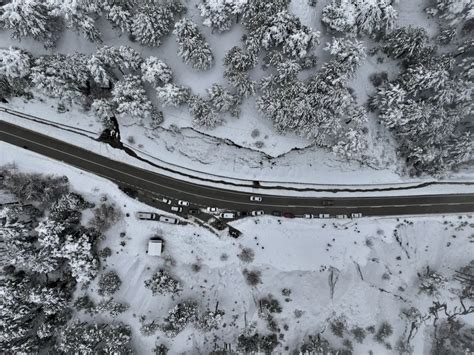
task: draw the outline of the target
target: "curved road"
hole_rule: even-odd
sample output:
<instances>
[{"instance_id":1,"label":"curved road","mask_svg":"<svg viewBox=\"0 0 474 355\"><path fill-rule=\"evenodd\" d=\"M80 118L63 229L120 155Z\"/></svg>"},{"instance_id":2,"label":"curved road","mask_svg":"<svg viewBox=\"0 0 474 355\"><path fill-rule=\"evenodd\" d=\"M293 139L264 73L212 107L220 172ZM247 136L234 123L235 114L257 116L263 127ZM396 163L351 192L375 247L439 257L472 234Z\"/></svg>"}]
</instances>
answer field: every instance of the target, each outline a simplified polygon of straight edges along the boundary
<instances>
[{"instance_id":1,"label":"curved road","mask_svg":"<svg viewBox=\"0 0 474 355\"><path fill-rule=\"evenodd\" d=\"M426 214L465 212L474 212L474 194L436 195L420 195L368 197L319 198L309 197L280 196L263 194L258 194L264 198L262 202L251 202L249 198L251 194L247 193L214 187L201 185L177 179L104 157L82 148L0 120L0 139L4 142L25 148L48 157L55 159L114 181L122 187L130 187L140 192L140 200L165 210L170 210L156 198L166 197L176 200L180 199L190 201L192 207L199 207L214 206L225 210L240 211L263 210L268 214L274 211L291 212L296 215L327 213L333 216L341 214L361 213L365 216L376 216ZM322 205L326 200L331 200L334 205L328 206Z\"/></svg>"}]
</instances>

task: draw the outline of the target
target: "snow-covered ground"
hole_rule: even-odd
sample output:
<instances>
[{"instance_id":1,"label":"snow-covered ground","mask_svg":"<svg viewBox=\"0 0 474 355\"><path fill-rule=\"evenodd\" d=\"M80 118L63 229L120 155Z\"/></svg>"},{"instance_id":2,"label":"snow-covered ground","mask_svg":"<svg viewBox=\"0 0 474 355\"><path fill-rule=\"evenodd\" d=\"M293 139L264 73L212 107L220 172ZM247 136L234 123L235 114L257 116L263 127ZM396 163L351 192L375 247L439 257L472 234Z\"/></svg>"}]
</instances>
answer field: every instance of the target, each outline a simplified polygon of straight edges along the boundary
<instances>
[{"instance_id":1,"label":"snow-covered ground","mask_svg":"<svg viewBox=\"0 0 474 355\"><path fill-rule=\"evenodd\" d=\"M156 320L160 323L168 310L180 300L194 298L204 307L213 308L219 301L219 308L225 311L224 322L226 326L215 332L219 346L226 342L235 344L236 337L254 321L261 333L268 333L265 323L258 315L258 300L270 294L281 303L282 312L274 315L282 334L277 352L286 353L299 345L306 336L320 332L335 346L340 347L341 339L332 334L328 327L328 320L341 319L350 330L354 327L379 326L383 320L393 325L394 334L386 340L393 347L405 329L406 323L399 315L402 308L416 307L425 315L433 299L418 293L417 272L428 266L447 275L470 261L474 252L472 241L473 216L422 217L399 220L395 218L365 218L357 221L341 222L314 220L282 220L272 217L250 218L234 222L234 226L243 232L243 236L237 240L224 235L219 237L202 228L193 225L175 226L149 221L139 221L133 216L136 211L156 211L124 195L113 183L69 166L2 143L0 151L0 165L14 163L21 172L43 172L67 175L73 189L80 193L89 201L98 202L102 194L121 207L124 217L107 232L107 238L99 247L109 246L113 253L105 262L106 270L117 270L123 283L115 297L116 301L128 303L131 308L116 319L132 325L134 343L137 353L148 355L156 344L165 343L173 353L205 353L213 348L213 336L189 327L172 340L159 331L153 336L143 336L140 332L139 316L145 315L148 321ZM163 266L183 282L184 288L182 295L174 299L168 296L152 296L151 291L144 287L144 281ZM370 333L362 345L352 341L354 353L397 354L374 340ZM164 257L151 257L146 254L147 241L157 234L165 240ZM413 340L415 354L427 353L429 349L429 337L422 326ZM244 269L260 271L262 282L254 287L247 286ZM246 263L237 257L245 247L253 250L254 260ZM281 294L284 288L292 290L288 297ZM84 222L90 218L87 212L83 214ZM473 324L472 317L464 320ZM350 335L345 333L344 338L352 339ZM334 286L331 297L331 279Z\"/></svg>"}]
</instances>

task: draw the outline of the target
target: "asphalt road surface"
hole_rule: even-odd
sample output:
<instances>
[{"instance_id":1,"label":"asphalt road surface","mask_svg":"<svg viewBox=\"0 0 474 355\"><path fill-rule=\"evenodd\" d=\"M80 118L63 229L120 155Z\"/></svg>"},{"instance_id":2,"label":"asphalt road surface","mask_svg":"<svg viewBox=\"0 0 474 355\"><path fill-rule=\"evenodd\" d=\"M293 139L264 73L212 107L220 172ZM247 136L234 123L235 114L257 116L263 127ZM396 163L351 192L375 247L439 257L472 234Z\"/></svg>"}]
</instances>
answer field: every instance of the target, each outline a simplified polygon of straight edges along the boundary
<instances>
[{"instance_id":1,"label":"asphalt road surface","mask_svg":"<svg viewBox=\"0 0 474 355\"><path fill-rule=\"evenodd\" d=\"M350 217L351 213L360 213L364 216L392 216L422 214L464 213L474 212L474 194L385 196L379 197L360 197L326 198L279 196L263 193L258 195L262 197L262 202L250 202L251 193L241 192L201 185L173 178L108 158L78 147L0 120L0 140L57 160L103 177L115 182L120 186L139 191L140 200L170 212L170 206L160 202L164 196L173 200L173 205L177 205L177 200L185 200L191 203L191 208L202 208L213 206L226 211L247 211L262 210L267 214L277 211L290 212L297 216L305 214L314 214L346 215ZM188 207L184 207L181 215L186 215Z\"/></svg>"}]
</instances>

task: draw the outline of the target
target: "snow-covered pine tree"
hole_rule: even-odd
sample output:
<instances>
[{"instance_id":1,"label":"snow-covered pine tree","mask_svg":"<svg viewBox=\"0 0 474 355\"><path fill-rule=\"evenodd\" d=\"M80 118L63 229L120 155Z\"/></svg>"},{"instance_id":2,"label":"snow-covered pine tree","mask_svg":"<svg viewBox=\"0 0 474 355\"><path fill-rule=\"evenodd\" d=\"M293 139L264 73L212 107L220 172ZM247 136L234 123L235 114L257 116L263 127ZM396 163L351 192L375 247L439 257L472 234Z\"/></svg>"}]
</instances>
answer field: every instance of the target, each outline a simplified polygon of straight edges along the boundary
<instances>
[{"instance_id":1,"label":"snow-covered pine tree","mask_svg":"<svg viewBox=\"0 0 474 355\"><path fill-rule=\"evenodd\" d=\"M26 78L29 75L32 63L32 59L29 53L23 50L14 47L10 47L7 49L0 49L0 75L6 77L10 81Z\"/></svg>"},{"instance_id":2,"label":"snow-covered pine tree","mask_svg":"<svg viewBox=\"0 0 474 355\"><path fill-rule=\"evenodd\" d=\"M169 83L172 79L172 73L171 69L165 62L161 60L156 57L150 56L144 61L141 66L142 76L142 80L156 86L163 84Z\"/></svg>"},{"instance_id":3,"label":"snow-covered pine tree","mask_svg":"<svg viewBox=\"0 0 474 355\"><path fill-rule=\"evenodd\" d=\"M428 40L428 36L425 30L420 27L417 28L409 26L411 27L402 27L395 30L385 36L382 46L382 50L389 56L396 59L404 59L416 61L421 58L423 51L426 47Z\"/></svg>"},{"instance_id":4,"label":"snow-covered pine tree","mask_svg":"<svg viewBox=\"0 0 474 355\"><path fill-rule=\"evenodd\" d=\"M216 127L221 121L217 113L213 108L209 102L198 96L191 96L188 101L189 105L189 110L193 118L193 124L199 126L203 126L211 129Z\"/></svg>"},{"instance_id":5,"label":"snow-covered pine tree","mask_svg":"<svg viewBox=\"0 0 474 355\"><path fill-rule=\"evenodd\" d=\"M211 87L207 89L208 94L210 103L213 108L216 112L225 112L238 113L235 111L239 103L238 98L233 95L226 89L222 86L218 84L214 83Z\"/></svg>"},{"instance_id":6,"label":"snow-covered pine tree","mask_svg":"<svg viewBox=\"0 0 474 355\"><path fill-rule=\"evenodd\" d=\"M185 103L189 100L191 94L191 90L189 88L170 83L169 83L157 88L157 97L160 102L163 106L172 106L177 107Z\"/></svg>"},{"instance_id":7,"label":"snow-covered pine tree","mask_svg":"<svg viewBox=\"0 0 474 355\"><path fill-rule=\"evenodd\" d=\"M162 294L160 295L173 294L179 294L182 290L182 286L181 282L173 277L165 270L161 269L153 274L151 279L145 281L145 287L151 290L153 295Z\"/></svg>"},{"instance_id":8,"label":"snow-covered pine tree","mask_svg":"<svg viewBox=\"0 0 474 355\"><path fill-rule=\"evenodd\" d=\"M357 16L357 8L352 0L332 0L326 4L322 11L322 21L331 31L344 33L350 35L357 34L357 29L355 25Z\"/></svg>"},{"instance_id":9,"label":"snow-covered pine tree","mask_svg":"<svg viewBox=\"0 0 474 355\"><path fill-rule=\"evenodd\" d=\"M474 15L474 5L472 1L468 0L435 0L434 6L426 8L427 13L433 16L439 16L443 20L447 22L451 25L456 25L463 22L468 20L472 20Z\"/></svg>"},{"instance_id":10,"label":"snow-covered pine tree","mask_svg":"<svg viewBox=\"0 0 474 355\"><path fill-rule=\"evenodd\" d=\"M95 24L94 16L102 10L96 1L84 0L48 0L51 7L50 14L51 15L61 18L65 23L67 28L72 28L80 33L91 42L101 42L100 33Z\"/></svg>"},{"instance_id":11,"label":"snow-covered pine tree","mask_svg":"<svg viewBox=\"0 0 474 355\"><path fill-rule=\"evenodd\" d=\"M242 13L248 1L249 0L204 0L199 5L200 12L203 19L203 24L211 28L220 32L228 31L231 27L236 17Z\"/></svg>"},{"instance_id":12,"label":"snow-covered pine tree","mask_svg":"<svg viewBox=\"0 0 474 355\"><path fill-rule=\"evenodd\" d=\"M173 32L177 39L178 47L178 55L183 59L185 63L190 64L196 69L201 70L206 70L210 69L214 62L214 57L211 49L196 24L189 19L183 18L175 24Z\"/></svg>"},{"instance_id":13,"label":"snow-covered pine tree","mask_svg":"<svg viewBox=\"0 0 474 355\"><path fill-rule=\"evenodd\" d=\"M138 76L127 75L121 80L116 83L112 91L113 99L112 97L112 102L116 108L117 115L123 119L130 118L132 122L140 122L151 115L152 105L150 101L146 95L146 91L143 87L141 80Z\"/></svg>"},{"instance_id":14,"label":"snow-covered pine tree","mask_svg":"<svg viewBox=\"0 0 474 355\"><path fill-rule=\"evenodd\" d=\"M246 97L255 93L255 82L249 78L249 71L255 67L257 63L257 60L255 55L237 46L233 46L226 54L224 58L224 64L225 68L224 73L224 77L228 80L230 85L234 87L241 96Z\"/></svg>"},{"instance_id":15,"label":"snow-covered pine tree","mask_svg":"<svg viewBox=\"0 0 474 355\"><path fill-rule=\"evenodd\" d=\"M170 1L159 4L152 1L141 1L132 17L131 24L131 33L135 40L139 41L142 45L155 47L160 45L163 38L171 32L173 25L175 16L183 12L184 8L179 1Z\"/></svg>"},{"instance_id":16,"label":"snow-covered pine tree","mask_svg":"<svg viewBox=\"0 0 474 355\"><path fill-rule=\"evenodd\" d=\"M85 56L81 54L66 55L60 54L44 55L35 59L30 74L31 79L34 86L48 96L55 98L59 98L61 101L70 103L72 101L82 103L89 79L89 71L87 68L87 60Z\"/></svg>"},{"instance_id":17,"label":"snow-covered pine tree","mask_svg":"<svg viewBox=\"0 0 474 355\"><path fill-rule=\"evenodd\" d=\"M54 47L61 31L61 22L59 18L51 14L51 7L49 3L42 0L13 0L2 6L0 18L0 25L4 28L12 30L12 37L16 39L21 39L25 37L31 37L43 43L46 48Z\"/></svg>"},{"instance_id":18,"label":"snow-covered pine tree","mask_svg":"<svg viewBox=\"0 0 474 355\"><path fill-rule=\"evenodd\" d=\"M104 99L97 99L92 102L91 107L91 108L96 115L105 126L108 126L110 118L114 116L114 106L110 100Z\"/></svg>"},{"instance_id":19,"label":"snow-covered pine tree","mask_svg":"<svg viewBox=\"0 0 474 355\"><path fill-rule=\"evenodd\" d=\"M104 6L104 10L107 18L114 28L116 28L123 32L130 32L131 28L132 11L127 1L112 1L107 2Z\"/></svg>"}]
</instances>

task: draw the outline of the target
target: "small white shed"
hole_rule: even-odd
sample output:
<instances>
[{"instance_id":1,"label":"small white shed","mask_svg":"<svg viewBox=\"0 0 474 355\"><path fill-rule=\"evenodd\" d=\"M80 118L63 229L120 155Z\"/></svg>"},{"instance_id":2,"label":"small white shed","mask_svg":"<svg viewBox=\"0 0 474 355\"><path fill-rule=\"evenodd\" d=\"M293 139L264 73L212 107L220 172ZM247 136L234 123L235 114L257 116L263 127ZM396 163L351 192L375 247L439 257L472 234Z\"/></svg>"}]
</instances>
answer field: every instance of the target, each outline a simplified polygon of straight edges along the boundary
<instances>
[{"instance_id":1,"label":"small white shed","mask_svg":"<svg viewBox=\"0 0 474 355\"><path fill-rule=\"evenodd\" d=\"M161 256L163 247L163 241L159 239L150 239L148 243L148 255L153 256Z\"/></svg>"}]
</instances>

